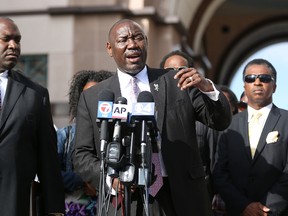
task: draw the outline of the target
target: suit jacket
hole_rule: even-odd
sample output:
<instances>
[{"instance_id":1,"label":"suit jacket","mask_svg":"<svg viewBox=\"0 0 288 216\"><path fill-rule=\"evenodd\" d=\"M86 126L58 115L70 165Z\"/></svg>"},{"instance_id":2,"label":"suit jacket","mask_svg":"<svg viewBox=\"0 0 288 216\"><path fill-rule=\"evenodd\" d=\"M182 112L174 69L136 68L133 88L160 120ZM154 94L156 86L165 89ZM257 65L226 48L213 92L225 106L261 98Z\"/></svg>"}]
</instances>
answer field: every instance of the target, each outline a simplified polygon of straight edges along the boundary
<instances>
[{"instance_id":1,"label":"suit jacket","mask_svg":"<svg viewBox=\"0 0 288 216\"><path fill-rule=\"evenodd\" d=\"M203 167L205 172L205 179L207 186L209 194L210 199L211 201L213 200L214 192L212 178L212 170L215 160L215 155L218 136L218 131L210 128L198 121L196 121L196 133L199 151L203 163Z\"/></svg>"},{"instance_id":2,"label":"suit jacket","mask_svg":"<svg viewBox=\"0 0 288 216\"><path fill-rule=\"evenodd\" d=\"M167 70L148 68L148 75L151 92L154 98L157 111L157 125L162 137L162 145L161 149L164 163L168 173L173 202L178 215L186 215L193 212L203 216L211 214L211 208L204 180L204 172L196 140L195 125L195 120L197 119L219 130L223 130L229 125L231 118L229 106L224 95L220 94L219 100L215 102L195 88L188 91L181 91L177 86L178 80L174 80L175 71L167 72ZM97 124L96 125L98 96L100 90L107 88L113 91L116 98L121 96L120 86L118 76L116 75L83 92L82 96L80 97L77 116L76 133L76 139L73 162L76 170L82 177L86 181L91 182L97 187L99 183L99 154L100 150L99 141L99 128Z\"/></svg>"},{"instance_id":3,"label":"suit jacket","mask_svg":"<svg viewBox=\"0 0 288 216\"><path fill-rule=\"evenodd\" d=\"M226 204L229 212L233 215L239 215L250 202L260 202L270 208L272 212L270 215L278 215L287 208L288 202L288 135L287 131L288 127L288 112L284 110L280 109L273 105L265 124L258 144L254 158L252 159L248 135L248 114L247 110L240 113L234 116L231 124L227 130L221 135L217 152L217 157L213 175L215 184Z\"/></svg>"},{"instance_id":4,"label":"suit jacket","mask_svg":"<svg viewBox=\"0 0 288 216\"><path fill-rule=\"evenodd\" d=\"M59 164L57 156L56 135L53 125L50 109L48 90L34 83L20 73L14 70L8 72L8 82L0 119L0 201L1 205L0 212L1 216L29 216L29 205L31 184L37 174L41 183L41 198L44 201L43 206L46 213L59 212L64 212L64 193Z\"/></svg>"}]
</instances>

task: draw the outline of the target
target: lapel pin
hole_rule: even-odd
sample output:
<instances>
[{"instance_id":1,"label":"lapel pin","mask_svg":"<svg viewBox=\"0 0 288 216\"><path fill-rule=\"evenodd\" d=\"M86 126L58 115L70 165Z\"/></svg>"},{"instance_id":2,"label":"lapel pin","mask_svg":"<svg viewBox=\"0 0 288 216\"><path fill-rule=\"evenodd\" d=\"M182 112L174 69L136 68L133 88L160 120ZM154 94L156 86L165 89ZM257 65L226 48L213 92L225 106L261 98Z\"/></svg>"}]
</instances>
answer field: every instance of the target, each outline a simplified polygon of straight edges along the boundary
<instances>
[{"instance_id":1,"label":"lapel pin","mask_svg":"<svg viewBox=\"0 0 288 216\"><path fill-rule=\"evenodd\" d=\"M154 84L154 89L155 91L159 91L159 85L158 84Z\"/></svg>"}]
</instances>

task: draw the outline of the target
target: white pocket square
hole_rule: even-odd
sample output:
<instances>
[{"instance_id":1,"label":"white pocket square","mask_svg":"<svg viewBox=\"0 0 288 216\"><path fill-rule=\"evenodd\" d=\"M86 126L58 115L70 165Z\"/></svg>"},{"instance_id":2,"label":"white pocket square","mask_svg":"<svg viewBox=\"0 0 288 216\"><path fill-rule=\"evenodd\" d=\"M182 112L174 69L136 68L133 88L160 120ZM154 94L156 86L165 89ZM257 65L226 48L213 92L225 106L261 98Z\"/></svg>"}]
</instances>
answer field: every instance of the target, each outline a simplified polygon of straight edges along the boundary
<instances>
[{"instance_id":1,"label":"white pocket square","mask_svg":"<svg viewBox=\"0 0 288 216\"><path fill-rule=\"evenodd\" d=\"M278 131L273 131L269 133L266 138L266 143L269 144L277 142L279 135Z\"/></svg>"}]
</instances>

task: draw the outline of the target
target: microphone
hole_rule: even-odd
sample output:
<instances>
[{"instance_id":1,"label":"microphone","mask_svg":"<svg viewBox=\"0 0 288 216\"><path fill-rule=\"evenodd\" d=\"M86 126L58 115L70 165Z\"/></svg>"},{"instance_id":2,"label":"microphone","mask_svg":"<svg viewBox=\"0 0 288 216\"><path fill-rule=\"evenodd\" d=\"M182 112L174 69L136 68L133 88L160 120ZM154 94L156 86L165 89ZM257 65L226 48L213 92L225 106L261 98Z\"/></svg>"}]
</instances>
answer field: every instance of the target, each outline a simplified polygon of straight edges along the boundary
<instances>
[{"instance_id":1,"label":"microphone","mask_svg":"<svg viewBox=\"0 0 288 216\"><path fill-rule=\"evenodd\" d=\"M121 120L123 120L127 119L127 99L123 97L118 97L115 104L113 105L112 118L113 119L115 119L113 136L112 140L113 141L108 144L107 149L107 154L106 161L108 165L108 169L107 174L112 177L118 177L118 170L120 169L124 162L124 156L122 152L121 139Z\"/></svg>"},{"instance_id":2,"label":"microphone","mask_svg":"<svg viewBox=\"0 0 288 216\"><path fill-rule=\"evenodd\" d=\"M113 119L115 119L114 131L113 136L113 141L118 142L120 142L121 130L121 120L126 120L127 118L128 113L127 104L127 99L124 97L118 97L115 104L113 105L112 118Z\"/></svg>"},{"instance_id":3,"label":"microphone","mask_svg":"<svg viewBox=\"0 0 288 216\"><path fill-rule=\"evenodd\" d=\"M141 147L140 149L142 162L138 172L138 185L142 185L145 186L150 185L152 176L151 174L152 170L151 156L152 152L152 148L151 144L156 142L157 133L158 131L156 122L155 117L155 105L153 96L150 92L146 91L142 91L138 96L136 105L132 109L132 114L131 118L136 121L141 122Z\"/></svg>"},{"instance_id":4,"label":"microphone","mask_svg":"<svg viewBox=\"0 0 288 216\"><path fill-rule=\"evenodd\" d=\"M145 122L148 126L150 130L151 139L157 137L158 130L155 116L156 116L155 108L155 104L153 95L148 91L143 91L141 92L140 92L137 99L137 103L132 108L131 120L133 120L140 121L145 120ZM144 137L142 135L141 141L143 141Z\"/></svg>"},{"instance_id":5,"label":"microphone","mask_svg":"<svg viewBox=\"0 0 288 216\"><path fill-rule=\"evenodd\" d=\"M97 120L98 122L98 119L101 123L100 128L100 148L101 152L104 152L108 139L108 122L112 117L112 110L114 99L114 94L111 90L105 89L103 89L99 94L98 101Z\"/></svg>"}]
</instances>

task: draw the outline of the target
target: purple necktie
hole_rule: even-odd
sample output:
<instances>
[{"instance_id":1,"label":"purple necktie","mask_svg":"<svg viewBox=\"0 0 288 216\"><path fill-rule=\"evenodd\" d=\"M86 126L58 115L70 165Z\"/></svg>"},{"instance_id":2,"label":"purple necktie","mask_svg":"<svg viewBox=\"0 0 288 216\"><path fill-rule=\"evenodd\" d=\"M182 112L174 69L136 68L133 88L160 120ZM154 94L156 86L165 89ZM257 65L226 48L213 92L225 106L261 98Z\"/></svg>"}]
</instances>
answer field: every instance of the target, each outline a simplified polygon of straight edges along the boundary
<instances>
[{"instance_id":1,"label":"purple necktie","mask_svg":"<svg viewBox=\"0 0 288 216\"><path fill-rule=\"evenodd\" d=\"M130 98L132 103L136 103L137 102L137 98L139 94L142 91L139 88L138 83L139 81L137 77L131 77L130 84L131 82L131 87Z\"/></svg>"},{"instance_id":2,"label":"purple necktie","mask_svg":"<svg viewBox=\"0 0 288 216\"><path fill-rule=\"evenodd\" d=\"M160 189L163 185L163 180L161 170L161 166L160 162L159 153L152 153L152 158L151 158L153 165L154 163L155 169L154 175L156 175L156 179L152 185L150 186L149 190L149 194L155 197L157 193L158 193Z\"/></svg>"}]
</instances>

